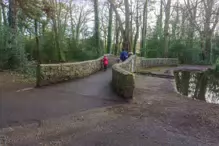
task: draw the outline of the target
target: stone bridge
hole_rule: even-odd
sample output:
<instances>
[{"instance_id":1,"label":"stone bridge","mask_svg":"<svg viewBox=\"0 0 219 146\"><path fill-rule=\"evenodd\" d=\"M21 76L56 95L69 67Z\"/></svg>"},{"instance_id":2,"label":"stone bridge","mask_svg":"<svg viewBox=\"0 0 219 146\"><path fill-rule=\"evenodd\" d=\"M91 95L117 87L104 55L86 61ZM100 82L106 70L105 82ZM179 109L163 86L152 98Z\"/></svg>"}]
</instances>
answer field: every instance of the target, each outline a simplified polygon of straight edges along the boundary
<instances>
[{"instance_id":1,"label":"stone bridge","mask_svg":"<svg viewBox=\"0 0 219 146\"><path fill-rule=\"evenodd\" d=\"M138 57L134 55L130 57L124 62L120 63L116 63L118 58L112 55L108 55L109 61L109 67L113 66L112 67L112 86L114 90L118 95L123 97L127 99L131 99L133 96L133 94L135 86L135 79L134 74L139 72L143 69L153 67L170 66L174 66L178 65L178 59L174 58L157 58L147 59L142 57ZM100 59L94 60L74 63L52 64L42 64L41 67L41 80L40 85L46 85L73 79L85 77L90 75L102 69L101 57Z\"/></svg>"},{"instance_id":2,"label":"stone bridge","mask_svg":"<svg viewBox=\"0 0 219 146\"><path fill-rule=\"evenodd\" d=\"M41 65L41 87L27 91L19 92L1 93L0 111L1 115L0 127L0 146L3 137L9 145L24 146L24 145L31 146L45 145L52 146L56 145L95 146L99 145L110 146L128 146L135 145L164 146L175 145L179 146L190 145L214 145L218 145L219 141L218 133L219 118L218 114L219 110L219 106L182 98L172 88L171 80L165 79L141 76L137 74L146 68L158 66L174 66L178 64L178 59L165 58L147 59L138 57L133 55L123 63L116 64L117 57L108 54L111 67L106 72L101 71L102 65L100 59L76 63L53 64ZM121 97L128 99L137 98L137 102L128 102ZM70 81L59 84L55 83L66 81ZM50 86L45 85L56 84Z\"/></svg>"},{"instance_id":3,"label":"stone bridge","mask_svg":"<svg viewBox=\"0 0 219 146\"><path fill-rule=\"evenodd\" d=\"M2 104L0 109L2 118L0 123L0 127L8 127L26 124L27 123L36 123L47 118L59 117L60 116L80 111L97 107L102 107L116 104L120 104L124 102L123 97L127 99L133 98L133 94L136 83L134 73L138 72L141 68L145 68L153 66L170 65L177 65L177 59L146 59L137 57L133 55L127 61L118 64L116 63L118 58L112 55L108 55L110 68L105 73L102 69L101 58L95 60L73 63L51 64L41 64L40 71L41 69L41 78L40 82L41 88L33 89L29 91L7 93L3 92L1 94L1 98ZM55 83L65 82L60 84Z\"/></svg>"}]
</instances>

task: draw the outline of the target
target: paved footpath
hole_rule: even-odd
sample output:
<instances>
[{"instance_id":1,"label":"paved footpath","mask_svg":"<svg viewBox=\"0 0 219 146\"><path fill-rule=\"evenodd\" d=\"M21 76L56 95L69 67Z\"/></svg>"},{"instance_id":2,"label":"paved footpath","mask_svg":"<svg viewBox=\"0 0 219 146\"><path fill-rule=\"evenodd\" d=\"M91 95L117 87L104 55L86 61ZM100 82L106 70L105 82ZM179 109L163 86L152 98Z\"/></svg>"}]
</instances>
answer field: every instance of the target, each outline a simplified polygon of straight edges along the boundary
<instances>
[{"instance_id":1,"label":"paved footpath","mask_svg":"<svg viewBox=\"0 0 219 146\"><path fill-rule=\"evenodd\" d=\"M18 100L13 104L17 107L11 108L7 107L7 109L13 109L13 113L18 109L19 114L26 113L30 113L27 116L21 115L23 120L32 115L39 119L43 119L40 124L26 125L19 127L15 127L1 131L4 135L9 146L100 146L189 146L219 146L219 106L214 104L210 104L200 101L195 101L179 95L174 91L173 80L169 79L149 77L148 76L136 75L136 83L135 98L132 103L124 103L117 97L111 91L108 83L111 79L110 72L101 72L84 79L67 83L26 92L22 92L18 94L20 98L29 99L30 106L19 108L19 105L29 105ZM45 104L41 102L38 98L45 99ZM20 94L29 94L26 98ZM11 119L15 118L20 119L14 115ZM42 95L53 95L51 97ZM11 114L9 111L5 114ZM38 96L33 95L38 93ZM41 113L45 116L40 116ZM51 101L54 99L58 101Z\"/></svg>"},{"instance_id":2,"label":"paved footpath","mask_svg":"<svg viewBox=\"0 0 219 146\"><path fill-rule=\"evenodd\" d=\"M2 92L0 102L1 117L0 118L0 127L4 127L15 126L33 123L39 123L40 121L45 119L59 117L65 115L72 114L72 113L86 110L98 107L103 107L118 104L124 102L123 100L116 95L111 91L110 83L111 79L111 71L110 69L106 72L99 72L84 79L80 79L65 83L49 86L41 88L18 92L14 91L14 92L7 93Z\"/></svg>"}]
</instances>

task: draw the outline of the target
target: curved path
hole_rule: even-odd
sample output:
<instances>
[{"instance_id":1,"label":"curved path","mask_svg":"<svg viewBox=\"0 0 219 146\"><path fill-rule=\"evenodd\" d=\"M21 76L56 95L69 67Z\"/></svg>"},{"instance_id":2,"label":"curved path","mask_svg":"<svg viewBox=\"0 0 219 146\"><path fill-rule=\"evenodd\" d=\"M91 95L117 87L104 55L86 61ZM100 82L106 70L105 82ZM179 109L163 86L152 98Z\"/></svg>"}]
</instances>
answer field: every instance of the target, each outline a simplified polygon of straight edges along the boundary
<instances>
[{"instance_id":1,"label":"curved path","mask_svg":"<svg viewBox=\"0 0 219 146\"><path fill-rule=\"evenodd\" d=\"M21 125L38 122L45 119L50 118L58 117L76 112L98 107L102 107L106 106L113 105L124 102L123 100L116 95L111 91L110 83L111 79L111 71L110 69L106 72L99 72L83 79L80 79L65 83L44 87L39 89L35 89L26 91L5 93L3 92L0 98L1 106L0 105L1 114L0 123L0 127L5 127Z\"/></svg>"},{"instance_id":2,"label":"curved path","mask_svg":"<svg viewBox=\"0 0 219 146\"><path fill-rule=\"evenodd\" d=\"M20 113L24 112L28 113L27 109L36 109L39 113L38 117L44 119L40 125L27 126L14 128L12 131L8 130L3 131L7 139L10 140L9 145L24 146L114 146L186 146L218 146L219 142L219 106L214 104L209 104L204 102L191 100L179 95L174 91L173 84L173 80L169 79L157 78L139 75L136 75L136 82L135 99L132 103L124 104L118 104L123 102L109 90L109 82L111 77L110 70L106 72L101 72L84 79L48 87L44 89L36 89L26 92L22 92L18 94L21 99L29 99L30 106L26 107L22 107L22 110L18 109ZM14 105L29 105L18 100ZM45 104L40 102L38 98L45 99ZM15 109L12 111L16 112L16 108L8 107L4 109ZM73 113L73 111L80 111L86 109L91 109L81 112ZM28 93L29 97L23 97L21 96ZM48 97L43 95L53 95L53 97ZM11 100L17 97L11 97L7 100ZM114 105L112 106L104 107L107 105ZM39 116L41 113L45 117ZM38 94L37 98L34 94ZM35 104L39 106L38 109ZM11 114L9 112L5 114Z\"/></svg>"}]
</instances>

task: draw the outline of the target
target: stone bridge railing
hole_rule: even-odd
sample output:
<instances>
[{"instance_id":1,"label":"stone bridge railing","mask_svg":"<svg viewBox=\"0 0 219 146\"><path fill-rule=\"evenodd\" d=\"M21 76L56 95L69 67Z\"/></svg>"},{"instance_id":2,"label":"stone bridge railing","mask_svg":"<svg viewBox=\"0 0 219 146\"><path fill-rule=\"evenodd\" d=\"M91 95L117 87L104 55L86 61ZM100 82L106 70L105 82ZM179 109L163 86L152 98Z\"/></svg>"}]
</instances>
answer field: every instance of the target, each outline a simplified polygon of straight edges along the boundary
<instances>
[{"instance_id":1,"label":"stone bridge railing","mask_svg":"<svg viewBox=\"0 0 219 146\"><path fill-rule=\"evenodd\" d=\"M102 57L98 58L100 59L85 61L81 62L69 63L49 64L41 64L40 67L40 71L41 77L40 82L40 86L47 85L74 79L85 77L90 75L96 72L101 70L102 66L102 62L101 61ZM111 66L116 63L116 57L112 55L107 55L109 59L109 66Z\"/></svg>"},{"instance_id":2,"label":"stone bridge railing","mask_svg":"<svg viewBox=\"0 0 219 146\"><path fill-rule=\"evenodd\" d=\"M133 72L135 72L135 62L136 56L134 55L132 56L130 56L125 62L121 63L120 63L113 65L112 70L112 84L113 88L118 95L123 97L127 99L131 99L133 96L134 89L135 85L134 75Z\"/></svg>"},{"instance_id":3,"label":"stone bridge railing","mask_svg":"<svg viewBox=\"0 0 219 146\"><path fill-rule=\"evenodd\" d=\"M157 58L151 59L141 58L134 55L130 56L125 62L115 64L118 58L118 57L111 55L107 55L109 59L109 66L113 65L112 70L112 85L116 93L121 96L130 100L133 96L135 85L135 79L134 74L143 68L145 68L157 66L170 66L179 64L177 59L169 58ZM49 64L41 64L40 67L40 72L41 76L40 81L40 86L47 85L74 79L85 77L90 75L96 72L101 70L102 66L101 58L94 60L79 62L71 63Z\"/></svg>"},{"instance_id":4,"label":"stone bridge railing","mask_svg":"<svg viewBox=\"0 0 219 146\"><path fill-rule=\"evenodd\" d=\"M136 60L136 72L137 72L142 69L153 67L171 66L174 66L178 65L178 59L176 58L148 58L138 57Z\"/></svg>"},{"instance_id":5,"label":"stone bridge railing","mask_svg":"<svg viewBox=\"0 0 219 146\"><path fill-rule=\"evenodd\" d=\"M135 80L134 73L138 73L141 69L152 67L163 66L171 66L178 65L178 59L174 58L155 58L149 59L138 57L134 55L133 55L125 61L125 62L113 65L112 76L112 85L116 93L121 96L127 99L129 99L133 98L133 96L135 85Z\"/></svg>"}]
</instances>

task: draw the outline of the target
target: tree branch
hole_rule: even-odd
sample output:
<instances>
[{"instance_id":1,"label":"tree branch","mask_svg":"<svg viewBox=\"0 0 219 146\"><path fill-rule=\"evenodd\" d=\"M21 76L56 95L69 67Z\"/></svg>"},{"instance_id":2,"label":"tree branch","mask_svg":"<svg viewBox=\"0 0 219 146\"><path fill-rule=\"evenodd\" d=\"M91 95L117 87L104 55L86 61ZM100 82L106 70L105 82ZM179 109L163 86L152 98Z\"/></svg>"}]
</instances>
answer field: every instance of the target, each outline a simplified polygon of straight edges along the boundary
<instances>
[{"instance_id":1,"label":"tree branch","mask_svg":"<svg viewBox=\"0 0 219 146\"><path fill-rule=\"evenodd\" d=\"M113 1L114 0L108 0L110 4L111 4L114 11L116 15L116 17L118 21L120 26L119 27L122 33L123 35L125 31L123 27L123 23L122 22L119 14L117 10Z\"/></svg>"}]
</instances>

